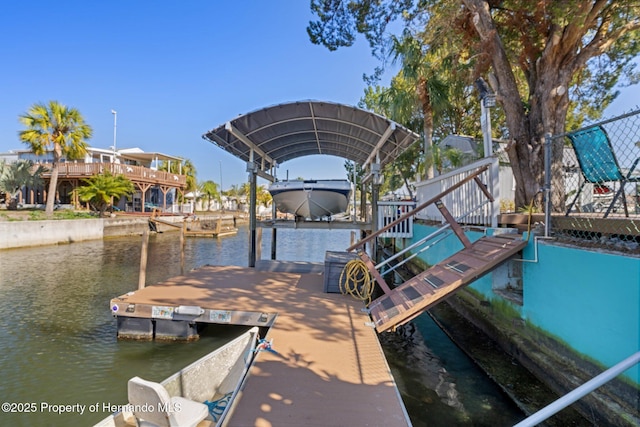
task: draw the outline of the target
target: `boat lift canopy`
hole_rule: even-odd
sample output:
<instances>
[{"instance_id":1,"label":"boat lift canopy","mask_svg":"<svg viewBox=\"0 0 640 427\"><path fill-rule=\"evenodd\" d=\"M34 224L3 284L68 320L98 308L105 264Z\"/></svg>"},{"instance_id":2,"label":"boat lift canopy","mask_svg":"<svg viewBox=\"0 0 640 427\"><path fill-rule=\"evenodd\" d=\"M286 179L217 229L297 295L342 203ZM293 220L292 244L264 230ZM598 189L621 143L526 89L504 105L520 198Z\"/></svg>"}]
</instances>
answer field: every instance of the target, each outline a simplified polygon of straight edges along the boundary
<instances>
[{"instance_id":1,"label":"boat lift canopy","mask_svg":"<svg viewBox=\"0 0 640 427\"><path fill-rule=\"evenodd\" d=\"M281 104L265 108L239 116L205 133L202 137L244 161L263 178L274 182L274 168L285 161L308 155L320 154L337 156L353 161L371 172L371 165L377 163L381 168L396 157L419 138L417 134L386 118L369 111L342 104L309 100Z\"/></svg>"}]
</instances>

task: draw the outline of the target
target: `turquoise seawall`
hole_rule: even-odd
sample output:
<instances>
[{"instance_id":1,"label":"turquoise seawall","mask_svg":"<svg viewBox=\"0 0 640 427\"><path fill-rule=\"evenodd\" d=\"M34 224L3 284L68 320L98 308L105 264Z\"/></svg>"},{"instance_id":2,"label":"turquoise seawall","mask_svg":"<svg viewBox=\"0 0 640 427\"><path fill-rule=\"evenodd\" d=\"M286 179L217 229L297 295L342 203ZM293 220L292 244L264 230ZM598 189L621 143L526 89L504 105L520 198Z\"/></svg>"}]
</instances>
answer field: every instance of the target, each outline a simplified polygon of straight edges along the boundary
<instances>
[{"instance_id":1,"label":"turquoise seawall","mask_svg":"<svg viewBox=\"0 0 640 427\"><path fill-rule=\"evenodd\" d=\"M609 368L640 350L640 258L594 250L560 245L551 240L537 240L532 237L523 253L522 270L523 305L505 301L530 325L566 344L571 349L605 368ZM434 246L421 254L420 258L429 264L434 264L461 249L462 245L454 235L450 235ZM503 299L493 291L494 273L489 273L469 286L489 300ZM416 224L412 243L435 231L434 227ZM637 365L621 375L640 386L640 370ZM473 241L483 236L481 232L468 232L467 236Z\"/></svg>"}]
</instances>

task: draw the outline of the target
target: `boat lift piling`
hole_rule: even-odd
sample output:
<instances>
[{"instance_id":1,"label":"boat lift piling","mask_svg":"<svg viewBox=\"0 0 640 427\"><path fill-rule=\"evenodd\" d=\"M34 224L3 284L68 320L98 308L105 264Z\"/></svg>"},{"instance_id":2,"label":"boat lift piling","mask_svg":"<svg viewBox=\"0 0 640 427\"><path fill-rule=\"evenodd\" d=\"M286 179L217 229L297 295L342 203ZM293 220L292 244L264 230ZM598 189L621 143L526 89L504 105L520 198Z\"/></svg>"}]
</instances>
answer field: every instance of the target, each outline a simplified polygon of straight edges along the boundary
<instances>
[{"instance_id":1,"label":"boat lift piling","mask_svg":"<svg viewBox=\"0 0 640 427\"><path fill-rule=\"evenodd\" d=\"M247 163L247 172L249 173L250 193L249 231L250 236L249 240L250 244L248 264L249 267L255 267L256 263L256 228L257 220L256 213L257 183L257 167L254 163L254 152L253 148L250 152L249 159Z\"/></svg>"}]
</instances>

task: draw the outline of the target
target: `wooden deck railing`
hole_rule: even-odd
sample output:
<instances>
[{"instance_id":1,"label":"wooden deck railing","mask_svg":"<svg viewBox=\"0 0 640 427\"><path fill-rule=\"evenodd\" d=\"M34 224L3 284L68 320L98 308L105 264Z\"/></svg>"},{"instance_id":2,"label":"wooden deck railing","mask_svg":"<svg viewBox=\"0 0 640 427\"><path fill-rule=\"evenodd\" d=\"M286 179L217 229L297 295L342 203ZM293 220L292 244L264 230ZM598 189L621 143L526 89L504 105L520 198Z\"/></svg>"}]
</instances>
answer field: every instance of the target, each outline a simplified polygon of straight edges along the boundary
<instances>
[{"instance_id":1,"label":"wooden deck railing","mask_svg":"<svg viewBox=\"0 0 640 427\"><path fill-rule=\"evenodd\" d=\"M143 182L160 185L166 185L171 187L182 188L186 186L186 176L163 171L155 170L146 167L114 163L59 163L59 178L87 178L108 171L115 175L123 175L132 181L137 182ZM50 177L51 164L41 164L48 170L42 175L45 179Z\"/></svg>"}]
</instances>

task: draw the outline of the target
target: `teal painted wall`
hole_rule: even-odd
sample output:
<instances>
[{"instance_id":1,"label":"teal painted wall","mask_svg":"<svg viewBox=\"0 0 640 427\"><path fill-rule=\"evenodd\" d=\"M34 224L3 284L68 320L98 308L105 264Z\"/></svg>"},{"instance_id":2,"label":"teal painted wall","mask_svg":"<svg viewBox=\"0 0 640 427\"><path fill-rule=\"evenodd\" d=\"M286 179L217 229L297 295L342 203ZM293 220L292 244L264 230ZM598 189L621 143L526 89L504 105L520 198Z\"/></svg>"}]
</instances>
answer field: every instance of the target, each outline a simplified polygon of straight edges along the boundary
<instances>
[{"instance_id":1,"label":"teal painted wall","mask_svg":"<svg viewBox=\"0 0 640 427\"><path fill-rule=\"evenodd\" d=\"M538 251L538 263L527 263L523 271L524 295L523 314L526 320L561 339L577 351L594 359L605 366L610 367L640 350L640 258L561 246L539 240ZM640 372L637 365L625 374L640 385ZM532 256L533 248L530 244L524 257Z\"/></svg>"},{"instance_id":2,"label":"teal painted wall","mask_svg":"<svg viewBox=\"0 0 640 427\"><path fill-rule=\"evenodd\" d=\"M543 240L538 240L538 262L523 262L523 306L511 305L532 325L561 340L577 352L586 356L606 367L610 367L640 350L640 258L562 246ZM434 264L462 249L460 241L452 234L436 245L421 254L420 258L429 264ZM501 298L492 291L492 275L488 274L469 286L490 300ZM412 243L433 232L437 228L416 224ZM637 365L622 374L640 386L640 370ZM533 237L523 252L524 259L532 260L536 257ZM483 235L479 232L467 232L469 239L474 242Z\"/></svg>"}]
</instances>

